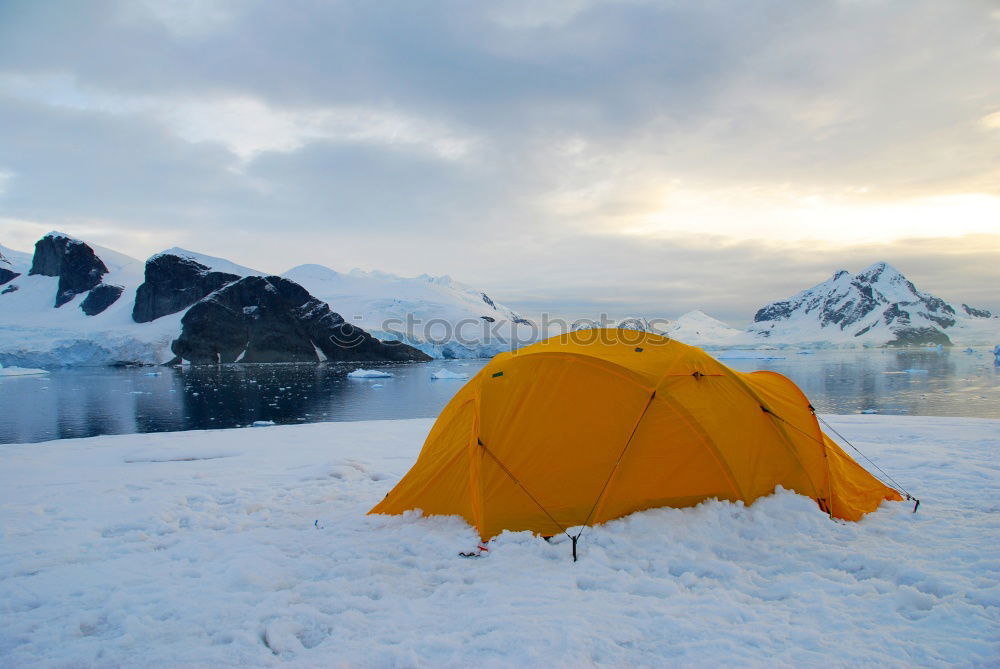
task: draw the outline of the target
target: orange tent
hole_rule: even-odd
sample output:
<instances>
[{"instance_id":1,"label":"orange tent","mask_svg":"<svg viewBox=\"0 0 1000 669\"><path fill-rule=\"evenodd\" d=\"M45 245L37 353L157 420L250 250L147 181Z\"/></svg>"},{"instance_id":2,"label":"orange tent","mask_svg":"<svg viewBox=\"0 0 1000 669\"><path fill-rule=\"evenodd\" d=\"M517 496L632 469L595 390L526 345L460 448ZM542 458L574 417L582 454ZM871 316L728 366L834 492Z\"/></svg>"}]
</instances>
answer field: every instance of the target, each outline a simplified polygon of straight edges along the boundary
<instances>
[{"instance_id":1,"label":"orange tent","mask_svg":"<svg viewBox=\"0 0 1000 669\"><path fill-rule=\"evenodd\" d=\"M497 355L455 395L436 421L414 466L370 513L398 514L416 508L428 515L460 515L477 528L484 541L504 530L528 530L550 536L572 527L604 522L645 508L684 507L712 498L750 503L782 486L815 499L820 509L839 519L855 520L877 508L882 500L901 500L899 493L873 477L821 431L809 401L792 381L772 371L741 373L733 371L703 351L654 334L610 329L581 331L554 337L511 353Z\"/></svg>"}]
</instances>

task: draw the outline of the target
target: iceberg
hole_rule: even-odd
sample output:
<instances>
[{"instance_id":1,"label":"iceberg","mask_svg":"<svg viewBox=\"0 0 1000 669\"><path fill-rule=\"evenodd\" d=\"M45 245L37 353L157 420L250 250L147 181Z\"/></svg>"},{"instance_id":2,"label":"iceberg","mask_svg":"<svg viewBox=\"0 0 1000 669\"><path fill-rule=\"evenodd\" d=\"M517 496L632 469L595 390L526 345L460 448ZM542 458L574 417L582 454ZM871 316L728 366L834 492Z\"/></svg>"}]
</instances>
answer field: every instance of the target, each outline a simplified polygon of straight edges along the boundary
<instances>
[{"instance_id":1,"label":"iceberg","mask_svg":"<svg viewBox=\"0 0 1000 669\"><path fill-rule=\"evenodd\" d=\"M383 370L375 370L359 368L347 374L349 378L361 379L378 378L386 378L394 376L391 373Z\"/></svg>"},{"instance_id":2,"label":"iceberg","mask_svg":"<svg viewBox=\"0 0 1000 669\"><path fill-rule=\"evenodd\" d=\"M445 369L441 369L434 372L430 377L435 380L454 379L468 379L469 375L465 373L458 373Z\"/></svg>"}]
</instances>

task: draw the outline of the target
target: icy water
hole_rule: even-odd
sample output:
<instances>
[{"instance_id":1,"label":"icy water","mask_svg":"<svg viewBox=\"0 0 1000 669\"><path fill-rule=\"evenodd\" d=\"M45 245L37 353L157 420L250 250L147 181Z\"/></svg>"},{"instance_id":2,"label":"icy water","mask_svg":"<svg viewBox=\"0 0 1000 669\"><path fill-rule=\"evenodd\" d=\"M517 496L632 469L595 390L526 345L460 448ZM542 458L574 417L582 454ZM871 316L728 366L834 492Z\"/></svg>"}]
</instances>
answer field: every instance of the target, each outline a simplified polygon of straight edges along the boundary
<instances>
[{"instance_id":1,"label":"icy water","mask_svg":"<svg viewBox=\"0 0 1000 669\"><path fill-rule=\"evenodd\" d=\"M263 365L232 365L192 368L83 368L55 371L45 376L0 378L0 443L30 442L108 434L239 427L265 420L285 425L306 422L434 417L465 381L431 378L440 368L473 376L486 360L386 365L377 368L393 374L389 378L355 379L346 376L357 365L295 364ZM781 359L735 359L729 356L747 353L712 352L738 371L775 370L795 380L821 413L847 414L870 410L890 414L1000 418L1000 371L986 347L970 353L954 350L883 350L798 352L794 351L752 352L756 356L773 355Z\"/></svg>"}]
</instances>

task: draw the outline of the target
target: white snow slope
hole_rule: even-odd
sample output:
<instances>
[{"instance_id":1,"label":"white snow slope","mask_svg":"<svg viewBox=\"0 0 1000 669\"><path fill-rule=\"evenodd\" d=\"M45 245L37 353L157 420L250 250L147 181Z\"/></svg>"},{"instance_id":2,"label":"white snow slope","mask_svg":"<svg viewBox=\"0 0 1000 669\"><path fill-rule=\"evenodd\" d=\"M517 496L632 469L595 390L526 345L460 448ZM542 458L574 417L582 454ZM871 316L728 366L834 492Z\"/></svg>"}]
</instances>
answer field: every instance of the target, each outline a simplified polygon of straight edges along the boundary
<instances>
[{"instance_id":1,"label":"white snow slope","mask_svg":"<svg viewBox=\"0 0 1000 669\"><path fill-rule=\"evenodd\" d=\"M733 328L699 310L694 310L684 314L666 328L666 334L673 339L694 346L724 346L746 336L744 331Z\"/></svg>"},{"instance_id":2,"label":"white snow slope","mask_svg":"<svg viewBox=\"0 0 1000 669\"><path fill-rule=\"evenodd\" d=\"M32 261L32 254L19 251L0 245L0 268L5 269L19 273L27 273L30 269Z\"/></svg>"},{"instance_id":3,"label":"white snow slope","mask_svg":"<svg viewBox=\"0 0 1000 669\"><path fill-rule=\"evenodd\" d=\"M79 308L86 295L81 293L59 308L53 308L59 278L24 273L2 287L17 286L17 291L0 295L0 365L31 367L53 367L69 365L103 365L119 361L164 362L170 358L169 344L180 332L181 313L163 317L151 323L137 324L131 318L136 288L143 282L144 262L103 247L86 242L110 270L103 278L103 283L122 286L124 291L118 300L103 312L89 317ZM31 265L30 254L21 254L22 259L27 255L27 268Z\"/></svg>"},{"instance_id":4,"label":"white snow slope","mask_svg":"<svg viewBox=\"0 0 1000 669\"><path fill-rule=\"evenodd\" d=\"M234 263L228 260L192 251L178 247L173 247L149 257L149 260L164 255L171 255L182 257L189 258L209 268L210 270L232 274L239 276L266 276L266 273Z\"/></svg>"},{"instance_id":5,"label":"white snow slope","mask_svg":"<svg viewBox=\"0 0 1000 669\"><path fill-rule=\"evenodd\" d=\"M516 312L478 291L447 276L433 277L425 274L414 278L405 278L378 271L368 272L357 269L342 273L321 265L309 264L297 266L281 275L298 283L319 299L327 302L332 310L342 315L346 321L363 329L382 340L402 340L435 357L459 358L488 357L511 348L510 343L515 334L527 336L532 332L531 326L514 323L521 318ZM494 319L494 323L484 320L483 316Z\"/></svg>"},{"instance_id":6,"label":"white snow slope","mask_svg":"<svg viewBox=\"0 0 1000 669\"><path fill-rule=\"evenodd\" d=\"M924 500L918 514L907 503L888 503L856 524L830 521L810 500L783 490L750 506L711 501L691 509L652 509L587 530L580 541L580 562L572 563L568 539L546 542L527 533L504 534L492 542L487 558L466 560L456 554L476 547L475 532L457 517L365 516L413 463L431 420L330 423L242 430L126 435L4 447L0 481L0 657L4 666L298 667L719 666L999 666L1000 603L999 420L831 415L830 422Z\"/></svg>"}]
</instances>

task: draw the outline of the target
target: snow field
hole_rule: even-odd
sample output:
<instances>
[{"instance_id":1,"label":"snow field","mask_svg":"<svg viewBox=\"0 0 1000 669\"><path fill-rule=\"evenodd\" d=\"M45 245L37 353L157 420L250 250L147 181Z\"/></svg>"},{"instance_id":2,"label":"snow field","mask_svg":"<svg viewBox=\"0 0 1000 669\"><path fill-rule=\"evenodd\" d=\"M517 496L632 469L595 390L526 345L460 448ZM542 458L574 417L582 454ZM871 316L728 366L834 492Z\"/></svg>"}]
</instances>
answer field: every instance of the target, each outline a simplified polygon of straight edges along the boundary
<instances>
[{"instance_id":1,"label":"snow field","mask_svg":"<svg viewBox=\"0 0 1000 669\"><path fill-rule=\"evenodd\" d=\"M783 490L750 506L711 501L693 509L649 510L584 531L575 565L565 536L549 543L525 533L506 533L492 542L487 558L464 560L455 555L477 545L476 533L459 518L364 515L412 464L432 420L326 423L262 429L140 434L6 446L0 481L0 665L13 667L164 666L565 666L988 666L1000 663L999 493L1000 420L837 415L827 420L924 501L917 515L910 504L888 504L859 523L832 522L807 498Z\"/></svg>"}]
</instances>

